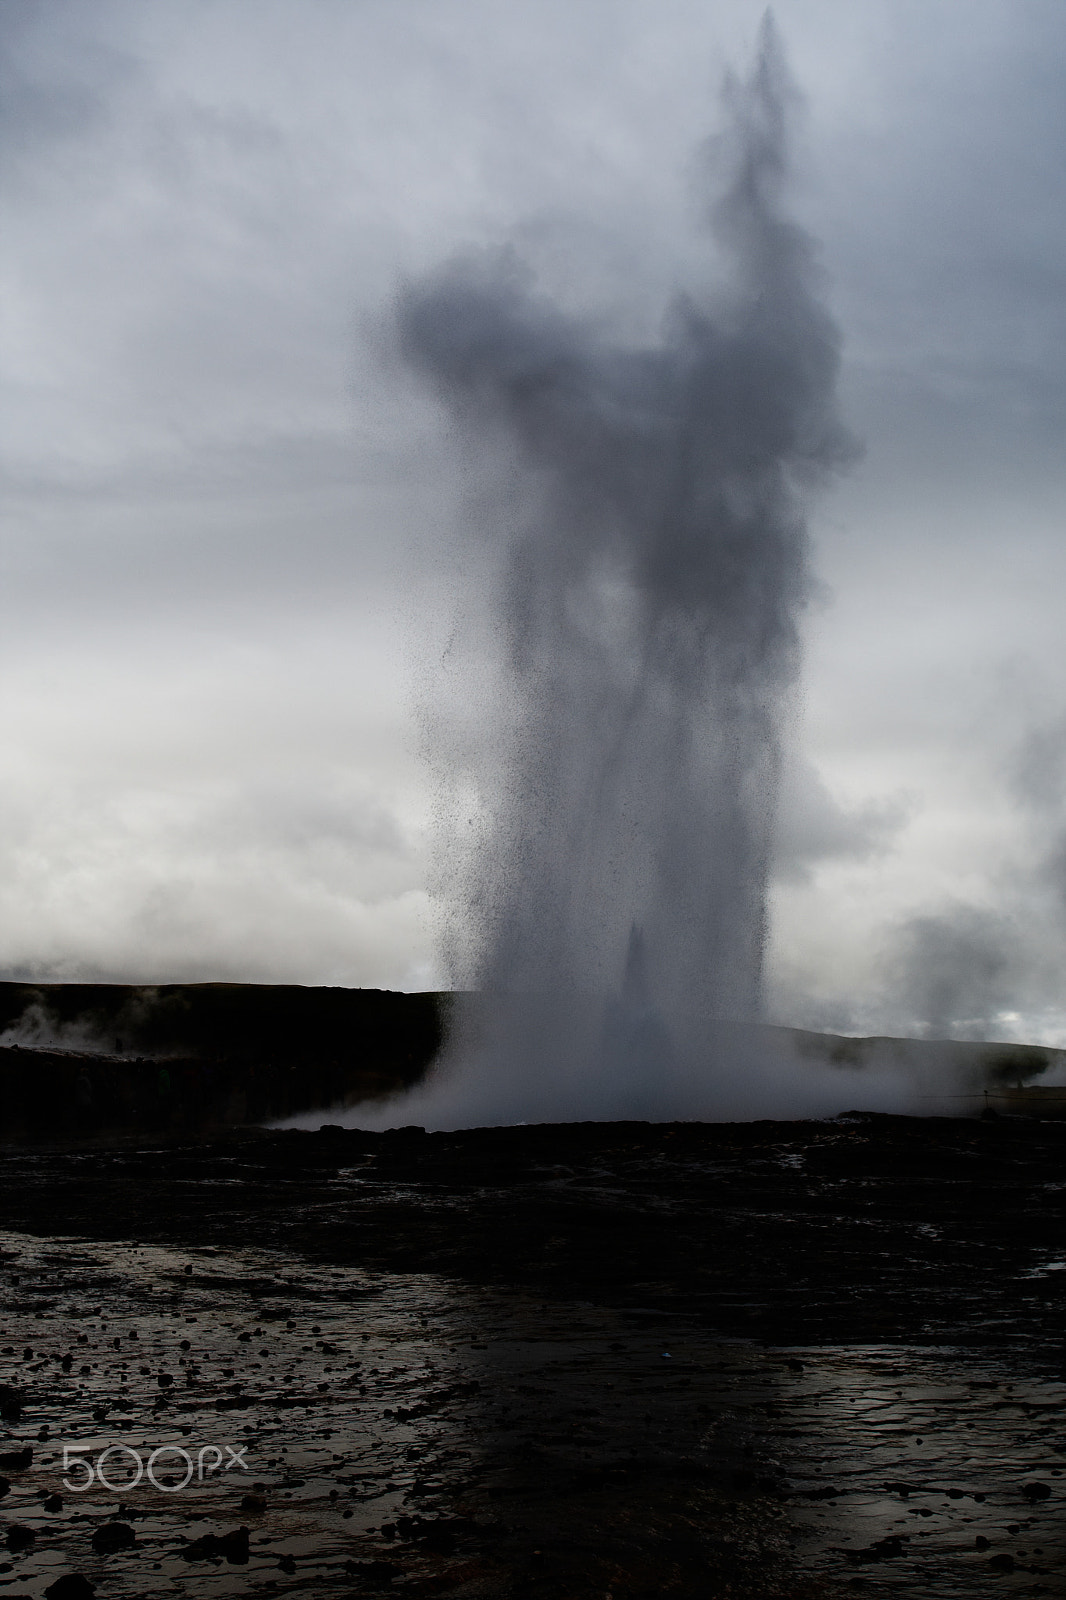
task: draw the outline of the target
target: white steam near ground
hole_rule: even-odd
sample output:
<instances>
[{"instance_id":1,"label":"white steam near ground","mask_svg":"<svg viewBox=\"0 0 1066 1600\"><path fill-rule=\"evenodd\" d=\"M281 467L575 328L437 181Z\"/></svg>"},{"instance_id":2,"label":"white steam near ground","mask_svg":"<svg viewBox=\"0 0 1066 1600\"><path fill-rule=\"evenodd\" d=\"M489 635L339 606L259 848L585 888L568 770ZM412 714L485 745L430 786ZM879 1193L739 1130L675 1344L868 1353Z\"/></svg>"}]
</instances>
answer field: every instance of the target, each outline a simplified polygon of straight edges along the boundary
<instances>
[{"instance_id":1,"label":"white steam near ground","mask_svg":"<svg viewBox=\"0 0 1066 1600\"><path fill-rule=\"evenodd\" d=\"M483 1126L582 1121L739 1121L763 1118L831 1117L848 1110L958 1115L980 1108L969 1073L925 1054L916 1058L885 1048L844 1068L799 1047L788 1031L734 1023L711 1023L685 1053L668 1046L665 1028L648 1019L644 1038L629 1015L624 1038L605 1039L604 1005L545 996L544 1002L488 1003L486 1016L468 1001L463 1024L423 1084L395 1099L330 1113L328 1118L375 1130L411 1124L433 1130ZM302 1116L295 1125L318 1126L323 1117ZM559 1038L565 1033L567 1049L559 1050Z\"/></svg>"},{"instance_id":2,"label":"white steam near ground","mask_svg":"<svg viewBox=\"0 0 1066 1600\"><path fill-rule=\"evenodd\" d=\"M767 887L786 699L798 673L798 613L809 591L804 495L855 453L835 410L840 337L819 299L813 244L784 211L789 86L772 25L766 21L751 81L727 83L728 132L715 151L723 190L704 199L710 271L665 310L659 340L641 345L550 303L515 250L459 259L404 293L399 310L402 353L440 395L483 485L472 512L487 552L488 601L499 657L472 769L443 737L436 757L479 801L469 841L442 840L458 904L451 981L479 998L460 1006L435 1082L448 1103L439 1114L501 1121L527 1116L708 1114L729 1100L751 1101L756 1062L732 1060L713 1035L724 1021L753 1021L760 1012Z\"/></svg>"},{"instance_id":3,"label":"white steam near ground","mask_svg":"<svg viewBox=\"0 0 1066 1600\"><path fill-rule=\"evenodd\" d=\"M88 1017L80 1017L65 1021L55 1016L43 1001L31 1001L16 1020L0 1031L0 1048L14 1048L49 1051L54 1050L93 1055L109 1053L110 1041L105 1039L96 1020Z\"/></svg>"},{"instance_id":4,"label":"white steam near ground","mask_svg":"<svg viewBox=\"0 0 1066 1600\"><path fill-rule=\"evenodd\" d=\"M788 121L794 97L771 20L765 21L751 78L726 82L727 130L704 155L707 273L668 305L656 343L641 342L550 302L515 248L460 257L402 292L398 315L401 352L437 393L477 487L466 513L481 542L468 563L467 636L460 627L450 647L471 714L463 727L435 720L433 752L450 795L441 889L453 912L448 945L456 1004L445 1048L425 1085L360 1122L416 1122L432 1127L555 1120L717 1118L836 1113L846 1108L943 1110L966 1072L919 1073L905 1052L872 1051L857 1075L797 1047L793 1035L759 1027L770 874L785 722L799 671L798 618L812 591L805 512L811 494L858 453L837 412L838 333L823 302L815 245L787 211ZM977 931L953 950L929 920L909 929L906 956L927 987L930 1016L954 1014L963 966L986 997L997 973ZM885 816L871 812L854 826L874 835Z\"/></svg>"}]
</instances>

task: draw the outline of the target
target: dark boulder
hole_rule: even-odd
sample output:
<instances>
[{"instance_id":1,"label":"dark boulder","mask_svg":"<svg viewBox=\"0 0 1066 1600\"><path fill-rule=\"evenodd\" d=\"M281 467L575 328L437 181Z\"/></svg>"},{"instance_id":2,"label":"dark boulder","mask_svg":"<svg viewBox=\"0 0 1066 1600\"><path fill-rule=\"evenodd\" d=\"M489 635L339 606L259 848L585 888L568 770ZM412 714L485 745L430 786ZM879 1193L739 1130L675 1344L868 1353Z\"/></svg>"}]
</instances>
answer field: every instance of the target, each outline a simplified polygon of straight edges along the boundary
<instances>
[{"instance_id":1,"label":"dark boulder","mask_svg":"<svg viewBox=\"0 0 1066 1600\"><path fill-rule=\"evenodd\" d=\"M215 1559L221 1557L231 1564L247 1564L249 1557L249 1531L243 1526L224 1535L208 1534L186 1546L181 1553L183 1558L188 1561Z\"/></svg>"},{"instance_id":2,"label":"dark boulder","mask_svg":"<svg viewBox=\"0 0 1066 1600\"><path fill-rule=\"evenodd\" d=\"M96 1586L80 1573L69 1573L61 1576L44 1590L45 1600L92 1600L96 1593Z\"/></svg>"},{"instance_id":3,"label":"dark boulder","mask_svg":"<svg viewBox=\"0 0 1066 1600\"><path fill-rule=\"evenodd\" d=\"M137 1542L135 1532L129 1524L118 1521L101 1524L95 1531L91 1541L94 1552L99 1555L106 1556L135 1546Z\"/></svg>"}]
</instances>

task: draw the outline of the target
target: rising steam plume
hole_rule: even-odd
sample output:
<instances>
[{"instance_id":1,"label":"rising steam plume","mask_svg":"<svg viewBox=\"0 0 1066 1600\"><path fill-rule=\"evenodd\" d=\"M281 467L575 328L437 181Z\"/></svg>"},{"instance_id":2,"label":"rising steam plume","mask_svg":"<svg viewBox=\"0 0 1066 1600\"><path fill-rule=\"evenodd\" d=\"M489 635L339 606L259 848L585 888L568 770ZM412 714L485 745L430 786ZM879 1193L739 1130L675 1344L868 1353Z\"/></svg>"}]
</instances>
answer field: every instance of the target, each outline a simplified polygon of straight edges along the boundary
<instances>
[{"instance_id":1,"label":"rising steam plume","mask_svg":"<svg viewBox=\"0 0 1066 1600\"><path fill-rule=\"evenodd\" d=\"M655 343L639 349L548 303L513 252L458 260L404 292L399 313L403 355L437 392L465 449L504 487L475 512L493 549L504 552L494 604L502 666L494 763L481 760L483 824L461 886L475 942L462 982L482 998L462 1009L421 1113L425 1121L496 1121L573 1116L704 1114L735 1099L721 1083L722 1024L758 1017L782 715L799 667L797 618L809 589L805 496L853 453L836 411L839 336L821 301L811 242L785 210L787 113L793 98L771 23L765 23L751 77L726 83L728 176L702 217L709 240L707 290L674 298Z\"/></svg>"}]
</instances>

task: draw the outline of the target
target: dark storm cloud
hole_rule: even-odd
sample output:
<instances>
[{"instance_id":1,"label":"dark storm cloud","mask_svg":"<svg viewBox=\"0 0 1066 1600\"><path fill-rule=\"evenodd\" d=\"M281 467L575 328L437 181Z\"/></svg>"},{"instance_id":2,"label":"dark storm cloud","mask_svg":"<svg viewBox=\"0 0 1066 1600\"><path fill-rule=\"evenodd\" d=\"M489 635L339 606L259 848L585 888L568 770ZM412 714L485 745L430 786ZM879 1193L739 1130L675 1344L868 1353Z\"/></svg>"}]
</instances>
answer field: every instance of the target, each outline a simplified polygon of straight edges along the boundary
<instances>
[{"instance_id":1,"label":"dark storm cloud","mask_svg":"<svg viewBox=\"0 0 1066 1600\"><path fill-rule=\"evenodd\" d=\"M40 171L40 161L62 159L76 142L93 137L106 117L104 90L130 70L131 63L116 52L89 45L85 51L57 61L55 32L42 37L40 6L31 0L9 0L0 10L0 185L16 184ZM60 0L53 10L53 22L67 9Z\"/></svg>"},{"instance_id":2,"label":"dark storm cloud","mask_svg":"<svg viewBox=\"0 0 1066 1600\"><path fill-rule=\"evenodd\" d=\"M1013 457L1019 475L1047 472L1066 413L1066 208L1060 151L1066 142L1066 16L1059 5L1036 0L1017 6L892 7L886 41L890 51L908 38L927 51L921 66L901 48L891 61L867 123L839 149L837 179L861 197L851 227L842 216L828 227L843 317L850 332L854 390L873 441L874 470L882 457L898 488L905 486L905 462L929 480L955 479L963 463L977 481L1000 474Z\"/></svg>"}]
</instances>

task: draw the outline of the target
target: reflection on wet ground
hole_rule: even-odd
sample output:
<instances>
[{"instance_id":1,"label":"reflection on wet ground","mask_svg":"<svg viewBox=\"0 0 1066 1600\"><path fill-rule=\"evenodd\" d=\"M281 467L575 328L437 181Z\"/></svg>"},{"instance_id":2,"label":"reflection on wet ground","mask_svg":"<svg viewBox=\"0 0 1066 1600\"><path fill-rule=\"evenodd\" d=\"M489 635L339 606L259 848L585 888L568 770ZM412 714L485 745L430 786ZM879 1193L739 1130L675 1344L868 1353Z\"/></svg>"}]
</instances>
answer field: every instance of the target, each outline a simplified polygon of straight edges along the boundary
<instances>
[{"instance_id":1,"label":"reflection on wet ground","mask_svg":"<svg viewBox=\"0 0 1066 1600\"><path fill-rule=\"evenodd\" d=\"M1066 1429L1061 1348L1032 1332L1047 1320L1046 1284L1061 1284L1061 1249L1020 1252L1016 1309L986 1303L954 1342L822 1338L802 1345L731 1336L701 1322L688 1302L668 1305L645 1260L638 1293L604 1295L610 1261L563 1296L554 1262L567 1245L553 1212L546 1234L551 1282L513 1282L529 1264L497 1259L494 1282L451 1271L389 1270L263 1245L277 1230L221 1199L205 1152L198 1200L210 1214L197 1230L185 1199L177 1243L126 1243L156 1222L111 1208L91 1239L13 1229L0 1235L0 1475L0 1599L75 1600L92 1592L56 1582L79 1573L100 1597L424 1594L542 1597L734 1597L1066 1595ZM450 1192L433 1209L439 1227L466 1226L475 1203ZM320 1176L322 1194L365 1183L365 1166L339 1164ZM56 1176L74 1166L83 1184L86 1156L55 1153L38 1162ZM601 1192L608 1174L601 1151L587 1167ZM349 1255L388 1255L370 1211L375 1243ZM418 1192L404 1171L405 1206ZM863 1285L840 1284L841 1301Z\"/></svg>"},{"instance_id":2,"label":"reflection on wet ground","mask_svg":"<svg viewBox=\"0 0 1066 1600\"><path fill-rule=\"evenodd\" d=\"M800 1546L805 1564L824 1574L840 1573L840 1558L863 1573L848 1585L871 1594L981 1595L992 1590L1033 1595L1066 1593L1066 1527L1063 1523L1063 1468L1066 1463L1065 1384L966 1352L876 1348L813 1351L788 1398L781 1447L789 1452L794 1492L808 1500Z\"/></svg>"}]
</instances>

